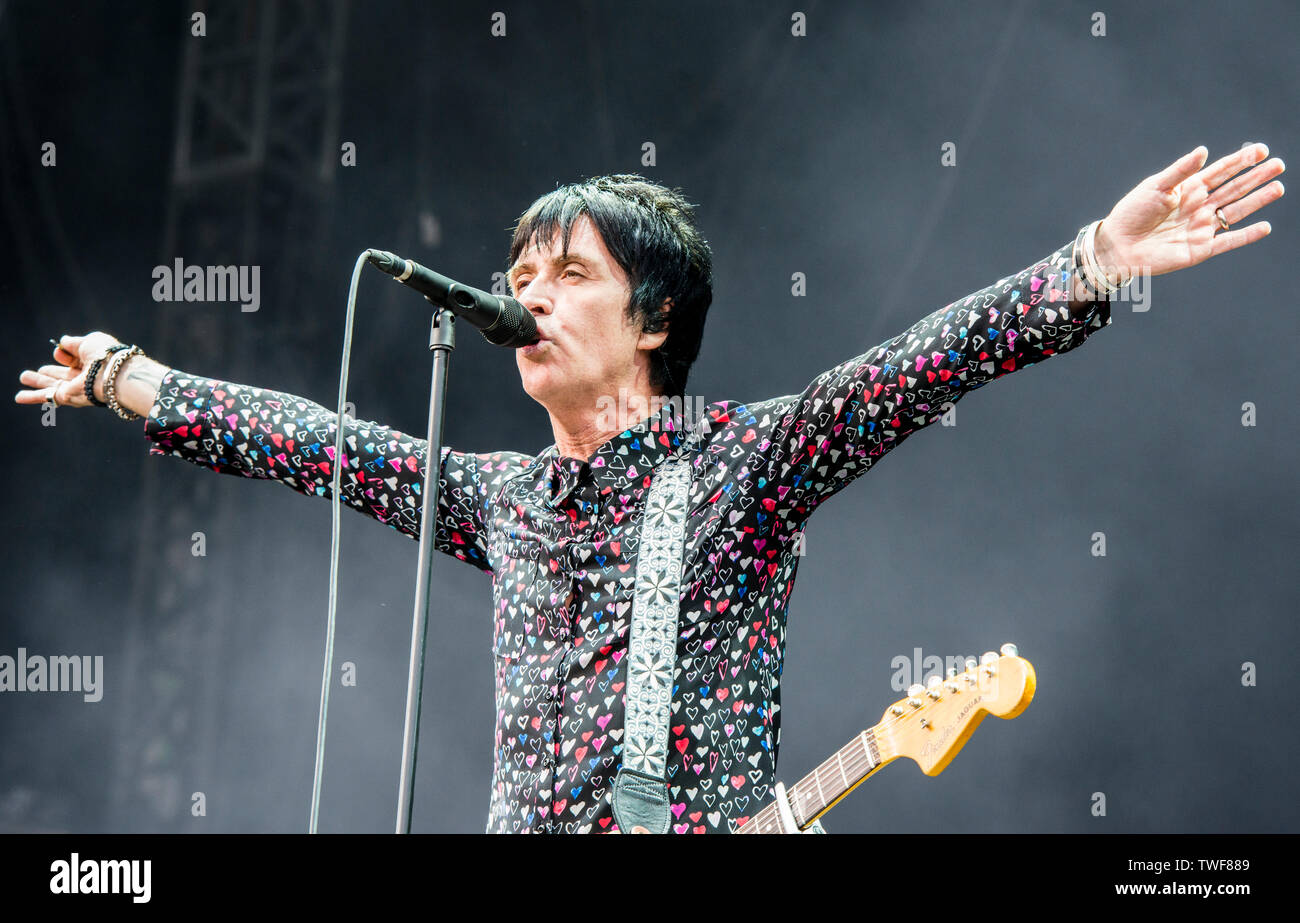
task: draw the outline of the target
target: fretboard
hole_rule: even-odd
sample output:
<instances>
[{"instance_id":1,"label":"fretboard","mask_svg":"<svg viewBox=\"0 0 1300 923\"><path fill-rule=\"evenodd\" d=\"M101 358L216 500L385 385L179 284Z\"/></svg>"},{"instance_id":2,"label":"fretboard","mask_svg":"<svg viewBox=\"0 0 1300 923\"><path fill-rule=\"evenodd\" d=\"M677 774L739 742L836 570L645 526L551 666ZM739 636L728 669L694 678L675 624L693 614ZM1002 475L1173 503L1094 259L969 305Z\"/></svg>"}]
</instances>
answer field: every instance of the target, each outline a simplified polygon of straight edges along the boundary
<instances>
[{"instance_id":1,"label":"fretboard","mask_svg":"<svg viewBox=\"0 0 1300 923\"><path fill-rule=\"evenodd\" d=\"M801 829L805 828L850 792L868 776L883 764L875 736L875 727L863 732L817 768L787 790L793 816ZM746 821L735 833L782 833L783 829L776 802L772 802Z\"/></svg>"}]
</instances>

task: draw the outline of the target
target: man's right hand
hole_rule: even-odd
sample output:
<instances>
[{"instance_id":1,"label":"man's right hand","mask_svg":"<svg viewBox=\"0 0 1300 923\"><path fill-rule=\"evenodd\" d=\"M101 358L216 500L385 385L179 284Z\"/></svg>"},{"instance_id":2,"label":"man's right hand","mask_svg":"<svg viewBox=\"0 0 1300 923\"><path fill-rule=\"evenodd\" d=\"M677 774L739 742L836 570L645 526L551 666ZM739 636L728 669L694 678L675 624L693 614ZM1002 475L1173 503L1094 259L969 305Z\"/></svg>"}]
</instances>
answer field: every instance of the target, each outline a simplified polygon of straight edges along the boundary
<instances>
[{"instance_id":1,"label":"man's right hand","mask_svg":"<svg viewBox=\"0 0 1300 923\"><path fill-rule=\"evenodd\" d=\"M108 348L122 341L104 332L95 331L82 336L62 336L53 354L59 365L44 365L36 370L27 369L20 373L20 383L27 385L30 390L19 390L14 397L18 404L42 404L51 401L51 388L57 388L56 402L59 406L80 407L94 406L86 397L84 389L86 371L93 361L104 356ZM96 396L103 400L103 395L97 391ZM105 369L101 363L100 372Z\"/></svg>"}]
</instances>

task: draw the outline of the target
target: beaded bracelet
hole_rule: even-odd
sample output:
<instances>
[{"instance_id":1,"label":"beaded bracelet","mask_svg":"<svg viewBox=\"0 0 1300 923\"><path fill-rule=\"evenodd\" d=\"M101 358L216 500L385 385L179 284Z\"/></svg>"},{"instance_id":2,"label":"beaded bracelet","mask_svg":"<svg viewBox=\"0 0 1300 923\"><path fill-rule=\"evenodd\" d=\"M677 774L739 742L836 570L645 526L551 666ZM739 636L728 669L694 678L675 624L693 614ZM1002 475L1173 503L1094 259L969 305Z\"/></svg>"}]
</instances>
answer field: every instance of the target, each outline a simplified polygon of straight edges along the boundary
<instances>
[{"instance_id":1,"label":"beaded bracelet","mask_svg":"<svg viewBox=\"0 0 1300 923\"><path fill-rule=\"evenodd\" d=\"M85 395L92 404L101 407L108 407L107 403L99 399L94 393L94 385L100 367L104 361L117 351L128 348L128 344L116 344L108 349L103 356L93 360L88 369L84 386Z\"/></svg>"},{"instance_id":2,"label":"beaded bracelet","mask_svg":"<svg viewBox=\"0 0 1300 923\"><path fill-rule=\"evenodd\" d=\"M108 405L121 419L128 420L140 419L140 415L121 406L116 397L116 377L122 366L133 355L144 355L139 347L133 345L129 349L119 352L114 356L106 373L106 378L104 388L107 399Z\"/></svg>"},{"instance_id":3,"label":"beaded bracelet","mask_svg":"<svg viewBox=\"0 0 1300 923\"><path fill-rule=\"evenodd\" d=\"M93 405L106 407L108 405L99 399L94 393L94 382L104 357L101 357L94 360L89 367L84 385L84 391L87 398Z\"/></svg>"}]
</instances>

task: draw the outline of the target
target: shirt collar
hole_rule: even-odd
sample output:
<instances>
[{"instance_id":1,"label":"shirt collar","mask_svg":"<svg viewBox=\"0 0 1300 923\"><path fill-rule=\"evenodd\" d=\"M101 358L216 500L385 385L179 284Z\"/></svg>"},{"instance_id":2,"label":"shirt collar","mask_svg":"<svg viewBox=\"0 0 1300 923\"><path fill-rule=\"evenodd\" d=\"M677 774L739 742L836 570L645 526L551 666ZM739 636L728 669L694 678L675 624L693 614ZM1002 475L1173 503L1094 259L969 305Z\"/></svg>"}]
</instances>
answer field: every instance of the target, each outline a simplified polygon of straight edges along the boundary
<instances>
[{"instance_id":1,"label":"shirt collar","mask_svg":"<svg viewBox=\"0 0 1300 923\"><path fill-rule=\"evenodd\" d=\"M539 457L547 499L552 504L559 505L577 485L581 477L589 471L599 494L624 489L645 476L686 440L689 430L667 430L661 414L652 414L600 445L589 461L561 456L553 443Z\"/></svg>"}]
</instances>

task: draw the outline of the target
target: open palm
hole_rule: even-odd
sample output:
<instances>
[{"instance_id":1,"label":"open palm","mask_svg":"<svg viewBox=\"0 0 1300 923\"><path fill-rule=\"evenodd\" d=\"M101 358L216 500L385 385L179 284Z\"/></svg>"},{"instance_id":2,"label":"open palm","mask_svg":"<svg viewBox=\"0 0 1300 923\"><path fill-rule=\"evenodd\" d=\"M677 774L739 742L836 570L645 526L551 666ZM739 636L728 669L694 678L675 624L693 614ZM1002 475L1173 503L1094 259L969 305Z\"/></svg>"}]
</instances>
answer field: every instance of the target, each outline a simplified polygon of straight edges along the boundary
<instances>
[{"instance_id":1,"label":"open palm","mask_svg":"<svg viewBox=\"0 0 1300 923\"><path fill-rule=\"evenodd\" d=\"M1209 151L1202 145L1139 184L1116 204L1099 229L1097 260L1104 266L1126 268L1129 272L1158 275L1193 266L1214 256L1262 239L1272 231L1267 220L1225 232L1214 213L1221 207L1228 224L1234 225L1284 194L1284 186L1279 180L1257 188L1285 170L1285 165L1278 157L1261 164L1268 155L1267 145L1254 143L1202 169Z\"/></svg>"}]
</instances>

